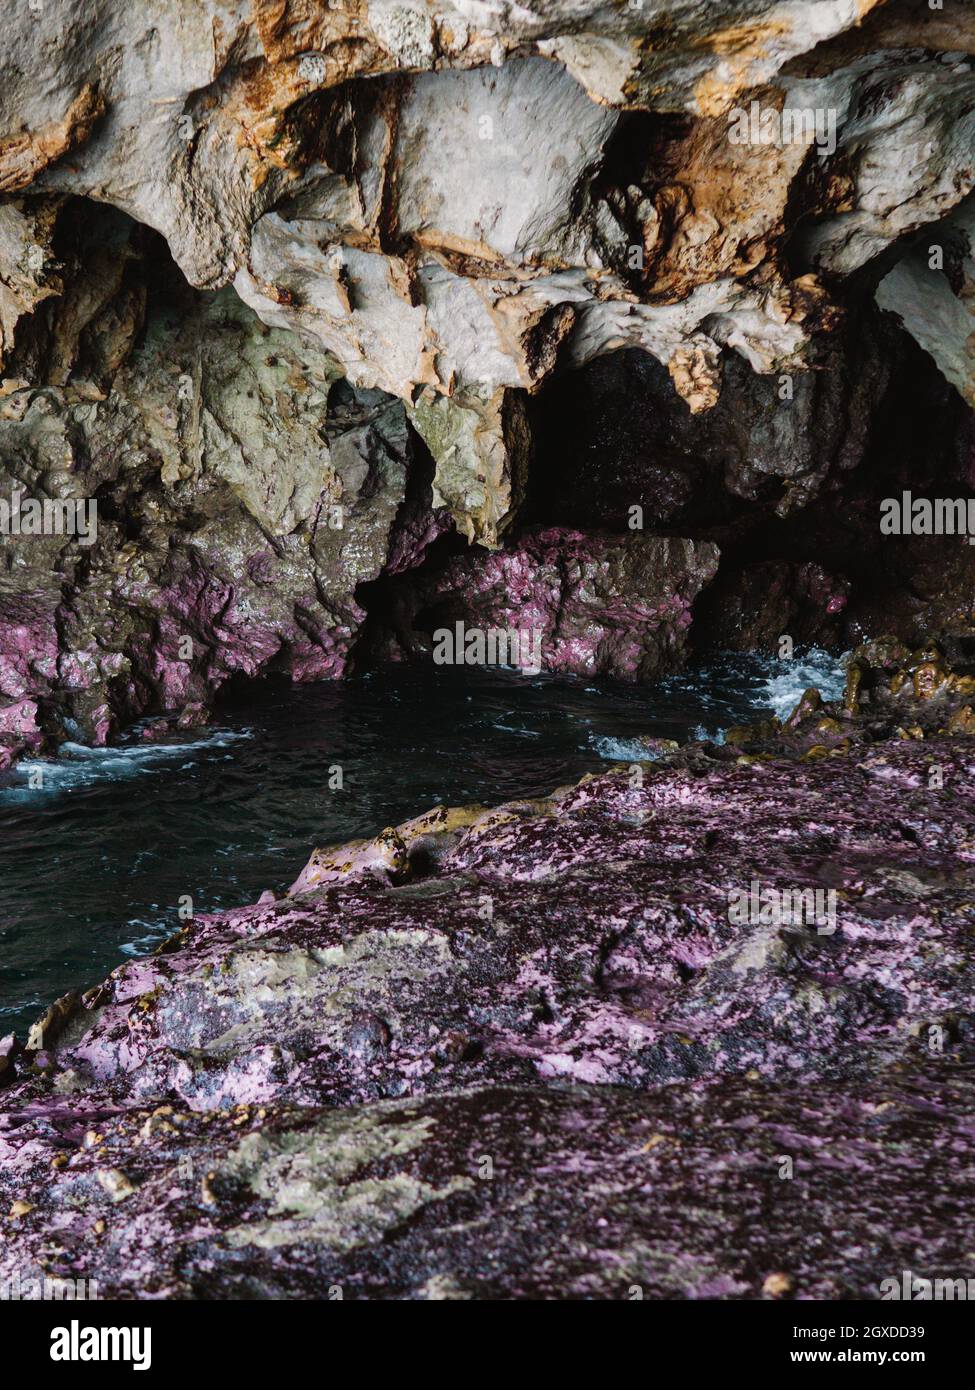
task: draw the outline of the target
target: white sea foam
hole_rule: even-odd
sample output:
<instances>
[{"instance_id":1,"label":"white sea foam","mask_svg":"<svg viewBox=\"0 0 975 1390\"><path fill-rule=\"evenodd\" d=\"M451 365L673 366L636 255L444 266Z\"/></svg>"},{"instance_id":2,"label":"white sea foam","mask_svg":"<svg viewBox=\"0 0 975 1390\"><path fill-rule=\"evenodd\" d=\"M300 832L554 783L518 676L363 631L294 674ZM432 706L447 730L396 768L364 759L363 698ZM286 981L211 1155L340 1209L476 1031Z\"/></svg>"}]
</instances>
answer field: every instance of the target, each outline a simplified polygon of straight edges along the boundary
<instances>
[{"instance_id":1,"label":"white sea foam","mask_svg":"<svg viewBox=\"0 0 975 1390\"><path fill-rule=\"evenodd\" d=\"M640 739L621 739L605 736L592 738L592 745L595 751L600 757L613 762L629 762L654 760L655 753Z\"/></svg>"},{"instance_id":2,"label":"white sea foam","mask_svg":"<svg viewBox=\"0 0 975 1390\"><path fill-rule=\"evenodd\" d=\"M699 725L691 731L691 739L695 741L705 742L709 742L719 745L724 744L726 731L723 729L707 729L704 725Z\"/></svg>"},{"instance_id":3,"label":"white sea foam","mask_svg":"<svg viewBox=\"0 0 975 1390\"><path fill-rule=\"evenodd\" d=\"M62 743L57 759L24 759L16 764L12 774L14 784L0 792L0 803L21 802L40 795L68 792L102 782L123 780L148 774L180 757L194 757L208 750L226 747L253 736L251 731L218 730L193 742L131 744L97 748L73 742ZM42 773L43 787L30 787L31 775Z\"/></svg>"},{"instance_id":4,"label":"white sea foam","mask_svg":"<svg viewBox=\"0 0 975 1390\"><path fill-rule=\"evenodd\" d=\"M842 697L847 656L832 654L817 648L808 648L790 659L724 654L713 663L696 667L666 678L655 690L665 698L659 706L652 690L648 695L647 726L649 733L661 713L679 718L681 707L703 715L703 720L678 738L724 744L728 725L758 721L771 713L783 720L790 714L806 689L817 687L825 701ZM591 745L601 758L616 762L653 759L654 755L639 739L601 736L589 738Z\"/></svg>"},{"instance_id":5,"label":"white sea foam","mask_svg":"<svg viewBox=\"0 0 975 1390\"><path fill-rule=\"evenodd\" d=\"M797 654L792 660L771 661L769 674L765 683L764 701L778 718L785 719L792 711L807 688L814 687L818 688L824 700L834 700L842 697L845 681L845 666L848 654L838 655L829 653L817 648L811 648L801 654Z\"/></svg>"}]
</instances>

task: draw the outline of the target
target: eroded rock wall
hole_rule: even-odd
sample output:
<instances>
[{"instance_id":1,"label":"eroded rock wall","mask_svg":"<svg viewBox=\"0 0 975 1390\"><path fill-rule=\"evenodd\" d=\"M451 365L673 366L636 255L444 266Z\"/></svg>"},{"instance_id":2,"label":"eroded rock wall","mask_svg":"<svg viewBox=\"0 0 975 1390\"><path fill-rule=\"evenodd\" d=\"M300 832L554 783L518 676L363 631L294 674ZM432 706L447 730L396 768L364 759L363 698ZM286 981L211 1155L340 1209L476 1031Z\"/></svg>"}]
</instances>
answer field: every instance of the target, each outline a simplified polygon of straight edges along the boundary
<instances>
[{"instance_id":1,"label":"eroded rock wall","mask_svg":"<svg viewBox=\"0 0 975 1390\"><path fill-rule=\"evenodd\" d=\"M354 658L420 656L430 636L412 625L444 600L476 619L491 576L522 568L538 527L584 531L588 548L619 547L609 637L586 642L605 654L626 646L625 630L680 597L684 616L700 592L701 641L766 646L785 623L801 638L840 644L873 634L891 594L913 628L964 626L972 611L969 557L921 546L870 584L875 498L884 478L964 479L970 470L971 424L919 374L916 405L940 410L925 468L883 417L905 385L909 333L969 405L972 151L975 90L971 5L923 13L905 0L656 4L496 12L478 4L372 3L333 9L319 3L48 6L22 2L5 17L0 92L0 330L3 485L52 499L99 501L98 543L2 537L4 748L75 734L101 740L146 711L190 719L231 675L340 676ZM590 399L604 419L611 396L622 419L562 448L550 417ZM677 555L716 545L719 565L646 572L638 556L648 548ZM650 661L595 657L594 671L658 673L688 648L682 639ZM763 591L777 595L775 622L756 611ZM517 603L488 605L499 622L516 616ZM336 412L340 377L356 405Z\"/></svg>"},{"instance_id":2,"label":"eroded rock wall","mask_svg":"<svg viewBox=\"0 0 975 1390\"><path fill-rule=\"evenodd\" d=\"M386 562L394 520L404 501L414 447L402 405L381 394L328 406L337 378L334 364L287 329L267 328L230 289L202 295L189 290L152 237L144 237L129 219L83 204L62 210L62 235L77 252L69 290L47 301L45 321L17 340L0 421L0 493L6 498L92 502L98 507L92 534L9 534L0 539L0 692L17 712L1 715L5 731L38 744L46 734L101 743L140 714L167 712L187 722L201 722L214 692L231 676L279 672L302 681L343 675L364 613L354 597L359 582L376 579ZM30 524L29 502L21 500L20 528Z\"/></svg>"}]
</instances>

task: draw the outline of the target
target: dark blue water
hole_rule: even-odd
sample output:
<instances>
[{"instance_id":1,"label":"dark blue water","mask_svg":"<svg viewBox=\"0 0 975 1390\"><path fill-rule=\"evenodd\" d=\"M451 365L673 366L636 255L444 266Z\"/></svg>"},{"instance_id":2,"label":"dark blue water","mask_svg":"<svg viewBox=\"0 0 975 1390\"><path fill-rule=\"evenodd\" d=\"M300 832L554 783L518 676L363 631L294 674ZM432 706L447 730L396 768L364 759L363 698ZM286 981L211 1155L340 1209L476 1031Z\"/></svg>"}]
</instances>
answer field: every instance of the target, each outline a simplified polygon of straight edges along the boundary
<instances>
[{"instance_id":1,"label":"dark blue water","mask_svg":"<svg viewBox=\"0 0 975 1390\"><path fill-rule=\"evenodd\" d=\"M140 743L137 730L120 748L93 750L69 745L57 761L28 763L0 780L0 1034L26 1028L51 1000L72 987L90 987L127 956L144 954L179 927L178 900L189 893L198 912L251 903L266 888L283 889L295 879L313 847L370 834L437 804L496 803L520 795L539 795L610 763L647 755L634 741L644 734L685 740L790 707L807 684L837 693L841 663L820 652L784 664L753 657L726 658L649 688L444 667L404 668L336 685L258 689L242 704L223 706L213 727L160 744ZM28 775L43 766L45 790L29 789ZM328 787L335 765L342 766L342 790Z\"/></svg>"}]
</instances>

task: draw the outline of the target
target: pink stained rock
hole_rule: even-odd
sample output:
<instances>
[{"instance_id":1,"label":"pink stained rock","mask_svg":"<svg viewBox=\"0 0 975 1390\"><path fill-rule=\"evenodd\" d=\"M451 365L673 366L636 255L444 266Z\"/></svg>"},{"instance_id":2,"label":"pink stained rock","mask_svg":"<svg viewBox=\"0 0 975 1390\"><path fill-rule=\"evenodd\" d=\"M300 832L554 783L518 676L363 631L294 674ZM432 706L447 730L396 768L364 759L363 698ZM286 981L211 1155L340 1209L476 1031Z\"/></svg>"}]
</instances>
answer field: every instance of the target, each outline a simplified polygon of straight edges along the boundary
<instances>
[{"instance_id":1,"label":"pink stained rock","mask_svg":"<svg viewBox=\"0 0 975 1390\"><path fill-rule=\"evenodd\" d=\"M0 733L19 735L27 739L40 736L40 729L37 721L38 707L36 700L25 698L5 705L0 702Z\"/></svg>"},{"instance_id":2,"label":"pink stained rock","mask_svg":"<svg viewBox=\"0 0 975 1390\"><path fill-rule=\"evenodd\" d=\"M544 799L462 814L439 810L395 832L408 850L412 833L450 832L445 854L388 872L374 846L346 846L344 863L296 896L196 919L162 955L125 964L82 1003L38 1067L3 1089L0 1105L0 1212L10 1212L0 1250L0 1279L43 1259L60 1276L81 1269L112 1297L313 1297L335 1284L349 1297L625 1297L635 1284L653 1298L767 1298L786 1274L795 1297L876 1299L904 1262L916 1273L943 1272L955 1257L958 1215L972 1204L971 866L975 839L975 762L965 740L932 739L867 746L839 758L744 764L680 752L634 785L627 769L611 770ZM837 931L733 920L729 894L751 885L813 884L837 891ZM932 760L943 770L943 787L928 785ZM794 1161L794 1181L782 1182L783 1154ZM753 1215L774 1205L774 1223Z\"/></svg>"},{"instance_id":3,"label":"pink stained rock","mask_svg":"<svg viewBox=\"0 0 975 1390\"><path fill-rule=\"evenodd\" d=\"M455 558L424 591L424 605L436 615L434 628L458 620L473 628L539 633L543 670L649 681L678 667L684 657L693 601L717 571L719 552L714 543L632 533L620 536L553 528L531 531L505 549L485 554L474 552Z\"/></svg>"}]
</instances>

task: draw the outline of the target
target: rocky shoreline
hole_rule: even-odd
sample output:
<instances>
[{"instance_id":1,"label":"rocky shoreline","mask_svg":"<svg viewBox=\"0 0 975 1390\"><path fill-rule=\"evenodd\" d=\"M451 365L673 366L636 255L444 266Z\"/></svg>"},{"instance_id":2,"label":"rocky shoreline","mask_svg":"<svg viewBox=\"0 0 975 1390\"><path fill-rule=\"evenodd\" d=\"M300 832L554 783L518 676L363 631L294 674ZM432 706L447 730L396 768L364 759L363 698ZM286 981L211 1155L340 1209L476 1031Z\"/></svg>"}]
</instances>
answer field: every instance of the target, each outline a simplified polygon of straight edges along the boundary
<instances>
[{"instance_id":1,"label":"rocky shoreline","mask_svg":"<svg viewBox=\"0 0 975 1390\"><path fill-rule=\"evenodd\" d=\"M965 1270L965 1212L975 1193L972 999L975 995L975 743L947 734L968 688L931 649L904 656L894 644L875 644L852 661L845 704L822 707L810 692L784 725L730 732L726 745L648 746L648 761L616 768L536 801L428 812L371 840L317 851L288 895L196 919L150 958L121 965L101 987L59 1001L32 1031L27 1050L7 1040L0 1107L0 1276L93 1277L107 1296L450 1298L879 1298L882 1279ZM736 918L728 903L753 886L833 894L832 927L759 912Z\"/></svg>"}]
</instances>

